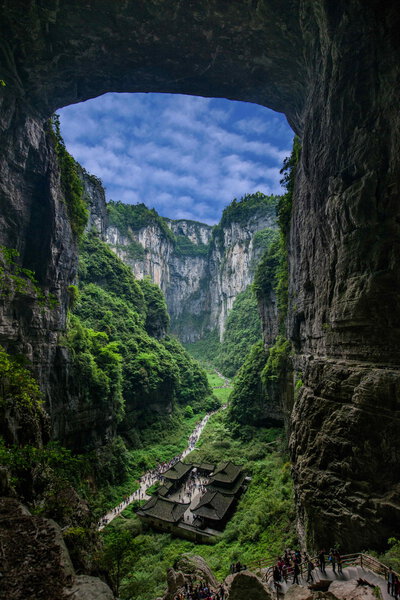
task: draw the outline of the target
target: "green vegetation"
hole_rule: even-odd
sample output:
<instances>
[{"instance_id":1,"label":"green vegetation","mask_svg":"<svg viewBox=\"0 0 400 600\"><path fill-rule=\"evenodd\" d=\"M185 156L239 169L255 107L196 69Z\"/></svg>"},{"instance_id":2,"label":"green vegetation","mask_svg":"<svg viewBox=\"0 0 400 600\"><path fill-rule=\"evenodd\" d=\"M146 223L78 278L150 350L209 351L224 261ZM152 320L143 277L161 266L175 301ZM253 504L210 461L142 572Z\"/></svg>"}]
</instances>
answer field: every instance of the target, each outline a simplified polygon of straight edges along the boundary
<instances>
[{"instance_id":1,"label":"green vegetation","mask_svg":"<svg viewBox=\"0 0 400 600\"><path fill-rule=\"evenodd\" d=\"M278 336L274 344L274 345L269 348L268 353L268 358L265 366L261 374L261 378L265 385L269 381L277 380L285 373L287 366L291 350L291 345L289 341L282 336Z\"/></svg>"},{"instance_id":2,"label":"green vegetation","mask_svg":"<svg viewBox=\"0 0 400 600\"><path fill-rule=\"evenodd\" d=\"M392 569L398 573L400 573L400 540L393 537L388 539L388 549L383 554L379 554L376 552L371 550L367 551L367 554L374 556L381 562L385 565L392 567Z\"/></svg>"},{"instance_id":3,"label":"green vegetation","mask_svg":"<svg viewBox=\"0 0 400 600\"><path fill-rule=\"evenodd\" d=\"M214 396L217 398L220 404L224 405L228 403L232 389L230 386L229 388L225 388L215 389L213 391Z\"/></svg>"},{"instance_id":4,"label":"green vegetation","mask_svg":"<svg viewBox=\"0 0 400 600\"><path fill-rule=\"evenodd\" d=\"M126 415L120 430L129 437L129 429L134 429L139 419L143 420L149 404L156 404L166 407L171 403L201 403L210 393L205 374L177 341L168 337L158 340L148 334L161 336L168 324L165 301L158 287L147 280L137 282L132 273L105 244L93 236L83 239L80 262L80 294L74 312L84 327L97 331L104 343L114 344L113 349L121 355L122 373L122 392ZM78 324L75 319L73 329Z\"/></svg>"},{"instance_id":5,"label":"green vegetation","mask_svg":"<svg viewBox=\"0 0 400 600\"><path fill-rule=\"evenodd\" d=\"M277 238L278 237L278 233L277 229L266 228L256 232L253 237L253 245L254 249L260 249L264 251L268 249Z\"/></svg>"},{"instance_id":6,"label":"green vegetation","mask_svg":"<svg viewBox=\"0 0 400 600\"><path fill-rule=\"evenodd\" d=\"M209 367L206 367L206 371L208 382L211 387L221 386L225 384L225 379L219 375L218 374L215 370Z\"/></svg>"},{"instance_id":7,"label":"green vegetation","mask_svg":"<svg viewBox=\"0 0 400 600\"><path fill-rule=\"evenodd\" d=\"M183 235L175 235L174 244L174 250L176 255L181 256L194 256L192 257L201 256L207 256L209 249L209 245L203 244L196 244L191 241L187 236Z\"/></svg>"},{"instance_id":8,"label":"green vegetation","mask_svg":"<svg viewBox=\"0 0 400 600\"><path fill-rule=\"evenodd\" d=\"M40 390L36 381L29 370L24 366L22 357L14 357L7 353L4 348L0 345L0 408L3 410L7 408L12 408L16 406L25 411L31 411L35 412L41 408L41 403L42 399Z\"/></svg>"},{"instance_id":9,"label":"green vegetation","mask_svg":"<svg viewBox=\"0 0 400 600\"><path fill-rule=\"evenodd\" d=\"M91 452L91 462L95 467L95 479L99 487L94 501L96 516L119 501L122 497L135 489L137 477L145 470L176 455L194 423L204 412L218 406L218 400L212 396L205 373L174 338L164 335L169 324L165 300L159 288L146 279L138 282L129 268L95 235L89 234L82 239L79 270L79 288L64 343L69 347L72 358L72 386L81 403L95 410L101 410L121 435L97 450L86 447L84 451Z\"/></svg>"},{"instance_id":10,"label":"green vegetation","mask_svg":"<svg viewBox=\"0 0 400 600\"><path fill-rule=\"evenodd\" d=\"M119 300L124 301L137 312L138 316L144 316L146 311L144 297L142 289L139 283L133 275L131 269L120 260L111 249L94 234L85 237L82 241L80 248L80 254L79 271L80 283L92 283L112 294Z\"/></svg>"},{"instance_id":11,"label":"green vegetation","mask_svg":"<svg viewBox=\"0 0 400 600\"><path fill-rule=\"evenodd\" d=\"M211 368L211 366L216 364L217 359L220 349L220 344L218 330L214 329L205 333L202 338L194 342L185 344L185 347L192 356L203 364Z\"/></svg>"},{"instance_id":12,"label":"green vegetation","mask_svg":"<svg viewBox=\"0 0 400 600\"><path fill-rule=\"evenodd\" d=\"M111 416L117 421L121 421L124 413L124 408L122 394L122 357L119 351L119 345L115 342L111 342L107 334L85 327L76 316L72 315L68 325L68 331L65 338L65 344L70 350L73 360L73 381L81 402L89 407L93 405L98 409L103 409L105 413Z\"/></svg>"},{"instance_id":13,"label":"green vegetation","mask_svg":"<svg viewBox=\"0 0 400 600\"><path fill-rule=\"evenodd\" d=\"M107 208L110 225L117 227L124 236L130 239L133 243L136 239L132 236L132 232L136 232L147 226L156 225L161 229L165 236L173 241L174 236L167 224L165 219L160 216L155 209L149 209L142 203L133 205L120 202L108 201Z\"/></svg>"},{"instance_id":14,"label":"green vegetation","mask_svg":"<svg viewBox=\"0 0 400 600\"><path fill-rule=\"evenodd\" d=\"M21 267L18 263L19 253L16 249L0 246L0 298L6 298L10 299L14 294L22 295L38 303L39 306L53 308L57 305L57 300L53 295L43 291L36 279L35 274L32 270Z\"/></svg>"},{"instance_id":15,"label":"green vegetation","mask_svg":"<svg viewBox=\"0 0 400 600\"><path fill-rule=\"evenodd\" d=\"M230 399L229 414L232 422L255 425L260 423L263 419L263 414L265 410L266 398L264 387L261 380L261 374L267 362L267 353L265 352L262 340L253 345L235 379L234 386Z\"/></svg>"},{"instance_id":16,"label":"green vegetation","mask_svg":"<svg viewBox=\"0 0 400 600\"><path fill-rule=\"evenodd\" d=\"M169 326L170 319L167 308L165 298L160 288L156 284L152 283L150 279L146 277L139 282L140 286L142 290L146 306L146 312L145 329L149 335L159 338L164 336Z\"/></svg>"},{"instance_id":17,"label":"green vegetation","mask_svg":"<svg viewBox=\"0 0 400 600\"><path fill-rule=\"evenodd\" d=\"M277 212L279 228L279 234L271 237L271 244L264 254L258 265L254 281L254 288L258 301L268 300L272 292L276 294L280 329L280 333L283 334L288 305L288 242L296 168L299 161L301 149L299 138L295 135L291 155L285 160L281 172L283 176L281 182L286 188L286 193L280 197L277 206Z\"/></svg>"},{"instance_id":18,"label":"green vegetation","mask_svg":"<svg viewBox=\"0 0 400 600\"><path fill-rule=\"evenodd\" d=\"M224 209L221 220L215 231L217 231L229 226L233 222L246 225L253 216L261 214L274 216L275 214L278 197L273 195L267 196L260 192L257 192L253 194L247 194L239 200L235 199Z\"/></svg>"},{"instance_id":19,"label":"green vegetation","mask_svg":"<svg viewBox=\"0 0 400 600\"><path fill-rule=\"evenodd\" d=\"M166 571L179 557L182 553L189 552L203 556L220 579L228 575L231 562L239 560L246 564L261 558L273 560L284 548L295 545L293 496L289 464L279 451L281 440L281 429L243 428L241 437L231 431L223 411L210 419L200 439L199 448L184 460L194 461L220 462L228 458L238 464L243 464L252 479L221 539L213 546L200 545L154 532L141 524L131 508L124 511L123 517L114 521L102 534L105 544L104 553L99 563L110 565L115 591L119 588L120 599L144 600L162 595L166 586Z\"/></svg>"},{"instance_id":20,"label":"green vegetation","mask_svg":"<svg viewBox=\"0 0 400 600\"><path fill-rule=\"evenodd\" d=\"M88 211L84 197L84 192L83 185L79 177L78 171L79 167L73 157L67 151L60 132L60 123L58 115L53 115L49 121L49 130L57 155L61 178L61 186L66 203L72 231L78 240L82 236L88 219Z\"/></svg>"},{"instance_id":21,"label":"green vegetation","mask_svg":"<svg viewBox=\"0 0 400 600\"><path fill-rule=\"evenodd\" d=\"M224 336L215 364L227 377L233 377L244 362L247 354L254 343L261 339L261 324L258 311L257 303L250 284L246 289L237 296L234 302L232 309L228 315Z\"/></svg>"},{"instance_id":22,"label":"green vegetation","mask_svg":"<svg viewBox=\"0 0 400 600\"><path fill-rule=\"evenodd\" d=\"M285 160L283 168L281 172L284 176L281 183L286 187L286 194L280 198L277 204L279 231L267 234L269 244L258 264L254 280L253 288L259 304L270 304L276 295L279 324L279 334L273 345L266 352L261 342L252 348L241 369L235 379L231 400L230 414L233 421L243 424L254 424L259 421L268 404L269 395L279 393L279 385L287 369L291 348L290 342L284 336L288 305L288 242L296 167L300 156L300 140L295 136L291 156Z\"/></svg>"},{"instance_id":23,"label":"green vegetation","mask_svg":"<svg viewBox=\"0 0 400 600\"><path fill-rule=\"evenodd\" d=\"M35 496L26 489L34 484L36 489L40 487L42 492L44 487L50 485L54 487L57 479L79 486L85 463L83 457L72 455L71 451L63 447L58 442L50 442L44 446L39 446L30 444L16 445L7 445L4 440L0 437L0 464L8 468L12 477L12 483L19 494L26 498ZM37 494L36 501L41 496ZM42 511L45 509L42 504Z\"/></svg>"},{"instance_id":24,"label":"green vegetation","mask_svg":"<svg viewBox=\"0 0 400 600\"><path fill-rule=\"evenodd\" d=\"M232 389L231 387L222 387L227 381L221 377L216 373L214 369L206 366L205 368L208 380L209 385L213 388L213 394L219 401L220 405L227 405Z\"/></svg>"},{"instance_id":25,"label":"green vegetation","mask_svg":"<svg viewBox=\"0 0 400 600\"><path fill-rule=\"evenodd\" d=\"M261 339L261 326L256 299L250 284L246 289L237 296L227 318L223 343L220 342L217 330L207 333L202 339L190 344L184 345L194 357L206 364L212 364L228 377L233 377L244 362L247 354L254 343Z\"/></svg>"}]
</instances>

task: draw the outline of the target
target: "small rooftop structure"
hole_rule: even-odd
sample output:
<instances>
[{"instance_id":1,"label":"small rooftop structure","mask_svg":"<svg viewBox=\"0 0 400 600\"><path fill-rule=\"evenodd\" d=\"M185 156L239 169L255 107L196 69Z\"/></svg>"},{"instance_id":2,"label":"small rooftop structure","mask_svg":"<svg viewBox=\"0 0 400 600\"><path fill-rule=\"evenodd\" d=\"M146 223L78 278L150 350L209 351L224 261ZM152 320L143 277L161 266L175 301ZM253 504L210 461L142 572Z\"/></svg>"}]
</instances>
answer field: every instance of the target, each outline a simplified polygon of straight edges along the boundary
<instances>
[{"instance_id":1,"label":"small rooftop structure","mask_svg":"<svg viewBox=\"0 0 400 600\"><path fill-rule=\"evenodd\" d=\"M147 517L161 521L177 524L182 518L184 514L190 505L190 503L185 504L176 502L166 498L158 496L153 496L147 503L137 510L137 514L141 517Z\"/></svg>"},{"instance_id":2,"label":"small rooftop structure","mask_svg":"<svg viewBox=\"0 0 400 600\"><path fill-rule=\"evenodd\" d=\"M170 481L175 482L181 481L185 476L187 476L194 466L190 464L185 464L179 461L172 466L172 467L162 474L164 478Z\"/></svg>"}]
</instances>

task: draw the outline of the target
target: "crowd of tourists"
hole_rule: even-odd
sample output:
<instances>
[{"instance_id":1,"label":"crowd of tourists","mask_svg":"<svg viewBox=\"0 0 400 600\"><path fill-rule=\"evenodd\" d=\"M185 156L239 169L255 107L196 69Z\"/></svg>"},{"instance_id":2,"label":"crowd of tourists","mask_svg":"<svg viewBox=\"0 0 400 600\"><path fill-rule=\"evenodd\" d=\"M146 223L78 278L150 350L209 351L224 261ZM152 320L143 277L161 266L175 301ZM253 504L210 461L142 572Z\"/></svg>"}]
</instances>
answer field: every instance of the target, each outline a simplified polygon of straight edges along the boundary
<instances>
[{"instance_id":1,"label":"crowd of tourists","mask_svg":"<svg viewBox=\"0 0 400 600\"><path fill-rule=\"evenodd\" d=\"M277 561L273 568L273 580L276 587L279 587L283 581L286 583L299 584L299 577L306 578L306 582L310 583L314 583L314 571L317 567L322 573L326 573L326 569L327 563L331 566L334 573L342 574L342 559L340 554L337 549L331 548L327 555L325 549L321 549L317 555L317 559L315 564L308 554L304 552L303 554L298 550L287 549L282 556L278 557Z\"/></svg>"},{"instance_id":2,"label":"crowd of tourists","mask_svg":"<svg viewBox=\"0 0 400 600\"><path fill-rule=\"evenodd\" d=\"M222 584L215 590L210 587L207 583L203 581L198 583L194 583L186 581L184 587L184 591L177 593L173 600L224 600L226 592L224 587Z\"/></svg>"}]
</instances>

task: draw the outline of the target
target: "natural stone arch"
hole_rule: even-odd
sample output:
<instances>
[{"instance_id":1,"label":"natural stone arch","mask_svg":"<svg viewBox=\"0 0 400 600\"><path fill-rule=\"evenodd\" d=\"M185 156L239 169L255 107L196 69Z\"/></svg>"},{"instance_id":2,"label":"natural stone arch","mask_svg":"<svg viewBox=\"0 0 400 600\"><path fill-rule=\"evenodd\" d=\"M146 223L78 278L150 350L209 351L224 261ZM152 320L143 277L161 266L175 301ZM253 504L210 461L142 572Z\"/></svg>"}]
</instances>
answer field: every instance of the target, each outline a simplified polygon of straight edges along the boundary
<instances>
[{"instance_id":1,"label":"natural stone arch","mask_svg":"<svg viewBox=\"0 0 400 600\"><path fill-rule=\"evenodd\" d=\"M400 529L399 508L400 451L398 447L399 387L399 202L399 127L397 90L399 83L399 14L394 0L381 9L376 0L327 3L323 0L282 2L277 0L151 1L9 1L3 3L1 56L3 80L0 125L2 242L20 249L25 264L38 270L41 281L59 296L61 311L46 317L31 337L36 318L15 307L7 313L0 341L7 341L11 332L26 353L34 342L37 352L34 356L45 387L55 360L56 335L63 322L66 303L65 290L75 271L75 253L59 190L54 155L43 131L43 122L56 108L110 91L179 92L251 101L285 112L294 130L301 135L303 149L293 210L289 256L291 307L287 330L296 348L294 368L303 372L304 386L293 408L291 443L301 530L311 545L329 544L332 539L351 550L380 543ZM54 415L57 411L57 384L50 395Z\"/></svg>"}]
</instances>

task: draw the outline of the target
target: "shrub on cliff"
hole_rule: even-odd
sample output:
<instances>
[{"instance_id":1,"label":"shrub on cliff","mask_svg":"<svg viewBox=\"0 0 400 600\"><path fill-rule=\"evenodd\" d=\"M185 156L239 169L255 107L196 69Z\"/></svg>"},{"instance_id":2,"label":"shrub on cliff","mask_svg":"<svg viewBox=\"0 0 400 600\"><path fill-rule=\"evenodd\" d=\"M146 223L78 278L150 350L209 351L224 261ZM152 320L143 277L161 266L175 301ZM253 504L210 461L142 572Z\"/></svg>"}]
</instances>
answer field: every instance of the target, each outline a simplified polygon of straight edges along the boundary
<instances>
[{"instance_id":1,"label":"shrub on cliff","mask_svg":"<svg viewBox=\"0 0 400 600\"><path fill-rule=\"evenodd\" d=\"M235 379L234 388L230 396L229 417L232 422L244 424L256 424L262 420L265 401L265 395L261 380L261 374L267 361L268 356L264 349L262 340L253 345L244 363L240 369Z\"/></svg>"},{"instance_id":2,"label":"shrub on cliff","mask_svg":"<svg viewBox=\"0 0 400 600\"><path fill-rule=\"evenodd\" d=\"M81 237L86 226L89 214L84 197L84 192L82 183L79 177L77 164L73 157L67 151L62 137L60 131L59 115L53 115L49 121L49 132L55 148L59 163L62 191L65 199L72 230L77 239Z\"/></svg>"},{"instance_id":3,"label":"shrub on cliff","mask_svg":"<svg viewBox=\"0 0 400 600\"><path fill-rule=\"evenodd\" d=\"M160 289L148 280L138 282L129 268L99 239L91 235L84 238L81 244L79 294L67 339L74 350L74 363L80 374L76 378L85 389L89 401L91 387L94 391L93 402L101 402L97 395L100 390L114 417L126 412L119 429L127 440L135 440L135 430L144 423L148 425L157 418L154 406L167 412L177 403L184 405L188 403L199 408L210 393L205 373L174 338L164 337L168 323L165 300ZM121 371L114 370L119 383L113 386L112 382L105 380L111 368L111 362L106 363L106 369L101 377L97 370L99 361L118 357ZM116 403L115 393L121 388L121 401L117 412L111 410ZM98 356L96 346L90 346L89 342L102 342L106 345ZM149 334L157 335L158 339Z\"/></svg>"},{"instance_id":4,"label":"shrub on cliff","mask_svg":"<svg viewBox=\"0 0 400 600\"><path fill-rule=\"evenodd\" d=\"M261 339L261 324L258 312L257 303L253 293L251 284L246 289L237 296L227 318L224 337L215 365L228 377L233 377L244 362L247 355L253 345Z\"/></svg>"},{"instance_id":5,"label":"shrub on cliff","mask_svg":"<svg viewBox=\"0 0 400 600\"><path fill-rule=\"evenodd\" d=\"M146 306L146 312L145 329L149 335L159 338L165 336L169 326L170 318L167 309L165 298L159 286L151 282L152 281L147 277L139 281L139 284L142 290Z\"/></svg>"}]
</instances>

